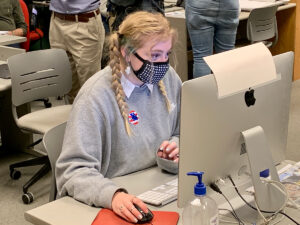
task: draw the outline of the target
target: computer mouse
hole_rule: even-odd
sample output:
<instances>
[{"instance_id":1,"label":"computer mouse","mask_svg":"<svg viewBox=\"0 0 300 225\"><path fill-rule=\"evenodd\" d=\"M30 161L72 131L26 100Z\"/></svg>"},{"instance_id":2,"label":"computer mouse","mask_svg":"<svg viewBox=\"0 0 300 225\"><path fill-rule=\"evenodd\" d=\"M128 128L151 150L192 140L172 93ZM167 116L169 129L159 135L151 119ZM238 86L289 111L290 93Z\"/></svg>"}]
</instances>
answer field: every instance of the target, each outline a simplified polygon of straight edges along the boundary
<instances>
[{"instance_id":1,"label":"computer mouse","mask_svg":"<svg viewBox=\"0 0 300 225\"><path fill-rule=\"evenodd\" d=\"M153 218L153 213L149 210L151 209L148 209L148 213L146 213L136 204L134 204L135 208L142 214L142 219L139 219L137 223L140 224L146 223L152 220Z\"/></svg>"}]
</instances>

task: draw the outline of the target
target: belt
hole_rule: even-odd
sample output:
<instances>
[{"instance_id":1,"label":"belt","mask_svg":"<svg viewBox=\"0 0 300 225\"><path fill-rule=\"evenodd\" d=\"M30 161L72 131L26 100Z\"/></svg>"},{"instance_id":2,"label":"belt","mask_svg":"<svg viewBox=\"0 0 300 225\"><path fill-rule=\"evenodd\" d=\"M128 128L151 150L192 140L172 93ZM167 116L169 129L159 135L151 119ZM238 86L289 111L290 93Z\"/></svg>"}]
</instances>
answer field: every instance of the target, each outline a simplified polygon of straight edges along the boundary
<instances>
[{"instance_id":1,"label":"belt","mask_svg":"<svg viewBox=\"0 0 300 225\"><path fill-rule=\"evenodd\" d=\"M89 18L95 17L95 12L97 16L100 12L100 10L98 9L96 10L91 12L75 14L63 14L56 12L54 12L54 17L57 17L63 20L78 22L88 22L89 20ZM79 20L76 20L76 16L77 18Z\"/></svg>"}]
</instances>

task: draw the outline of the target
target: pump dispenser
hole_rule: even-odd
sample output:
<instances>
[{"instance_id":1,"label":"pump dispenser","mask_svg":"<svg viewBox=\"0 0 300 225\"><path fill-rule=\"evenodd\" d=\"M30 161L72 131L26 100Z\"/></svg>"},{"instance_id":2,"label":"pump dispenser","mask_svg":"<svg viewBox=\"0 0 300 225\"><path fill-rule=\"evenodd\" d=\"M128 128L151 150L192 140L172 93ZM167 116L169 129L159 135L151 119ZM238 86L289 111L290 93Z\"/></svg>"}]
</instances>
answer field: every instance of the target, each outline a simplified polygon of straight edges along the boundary
<instances>
[{"instance_id":1,"label":"pump dispenser","mask_svg":"<svg viewBox=\"0 0 300 225\"><path fill-rule=\"evenodd\" d=\"M202 177L204 173L205 172L190 172L186 174L192 176L197 176L199 181L195 184L194 188L194 192L195 198L191 201L184 207L183 214L183 225L218 225L219 223L218 214L218 210L216 202L213 199L206 195L206 187L204 183L202 181Z\"/></svg>"}]
</instances>

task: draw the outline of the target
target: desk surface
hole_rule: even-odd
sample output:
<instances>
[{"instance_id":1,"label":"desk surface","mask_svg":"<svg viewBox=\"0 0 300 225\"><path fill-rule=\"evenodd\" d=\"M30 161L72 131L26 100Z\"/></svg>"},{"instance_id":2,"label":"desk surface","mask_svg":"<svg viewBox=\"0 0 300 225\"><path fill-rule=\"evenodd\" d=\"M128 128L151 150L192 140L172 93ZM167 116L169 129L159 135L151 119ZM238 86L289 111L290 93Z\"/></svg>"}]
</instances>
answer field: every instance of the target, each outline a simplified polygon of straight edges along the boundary
<instances>
[{"instance_id":1,"label":"desk surface","mask_svg":"<svg viewBox=\"0 0 300 225\"><path fill-rule=\"evenodd\" d=\"M172 8L168 8L164 11L166 11L166 16L169 17L181 18L185 18L185 12L183 8L181 7L174 7ZM296 3L287 3L289 4L285 4L278 7L278 11L285 10L291 8L296 7ZM244 20L248 19L250 12L246 11L241 11L240 15L239 16L239 20Z\"/></svg>"},{"instance_id":2,"label":"desk surface","mask_svg":"<svg viewBox=\"0 0 300 225\"><path fill-rule=\"evenodd\" d=\"M0 35L0 45L7 45L19 43L25 42L27 39L26 37L22 37L13 35L9 35L5 34L6 35Z\"/></svg>"},{"instance_id":3,"label":"desk surface","mask_svg":"<svg viewBox=\"0 0 300 225\"><path fill-rule=\"evenodd\" d=\"M0 46L0 64L5 64L7 63L7 59L11 56L18 54L24 53L26 51L23 49L19 48L15 48L7 46L1 46L1 43ZM11 87L11 79L4 79L0 78L0 92L7 90ZM0 35L0 43L1 41L1 37L4 35ZM12 37L16 37L18 36L14 36ZM10 34L9 36L11 36ZM21 38L23 38L22 36ZM26 38L25 39L26 41Z\"/></svg>"},{"instance_id":4,"label":"desk surface","mask_svg":"<svg viewBox=\"0 0 300 225\"><path fill-rule=\"evenodd\" d=\"M48 1L33 1L33 4L36 5L44 6L49 7L50 3L50 1L46 0Z\"/></svg>"},{"instance_id":5,"label":"desk surface","mask_svg":"<svg viewBox=\"0 0 300 225\"><path fill-rule=\"evenodd\" d=\"M99 208L91 207L85 204L79 202L70 197L65 197L25 212L25 219L30 222L37 225L62 225L66 224L79 225L90 225L99 211ZM121 184L131 193L137 195L147 190L174 179L174 175L163 173L159 168L155 167L149 169L121 177L115 178L113 179L116 183ZM177 203L175 201L163 207L157 207L149 206L150 210L171 211L178 211L182 216L182 209L177 208ZM298 221L300 221L300 214L298 210L287 208L286 213ZM294 224L290 220L284 218L279 224L280 225ZM144 181L146 180L149 182L142 182L142 185L137 185L137 181ZM182 225L181 216L177 225Z\"/></svg>"},{"instance_id":6,"label":"desk surface","mask_svg":"<svg viewBox=\"0 0 300 225\"><path fill-rule=\"evenodd\" d=\"M11 79L4 79L0 78L0 92L3 91L4 91L10 88L11 86ZM5 64L8 62L4 61L0 61L0 66L1 64Z\"/></svg>"},{"instance_id":7,"label":"desk surface","mask_svg":"<svg viewBox=\"0 0 300 225\"><path fill-rule=\"evenodd\" d=\"M278 7L278 11L280 11L295 7L296 7L296 3L287 3L289 4L285 4ZM250 12L243 11L240 13L239 20L244 20L248 19Z\"/></svg>"},{"instance_id":8,"label":"desk surface","mask_svg":"<svg viewBox=\"0 0 300 225\"><path fill-rule=\"evenodd\" d=\"M91 207L77 201L70 197L65 197L46 204L34 209L25 212L25 216L26 220L34 224L45 225L61 225L65 224L80 225L90 225L96 216L99 211L99 208ZM117 183L124 187L131 193L137 195L147 190L149 190L161 184L169 181L175 178L177 176L166 173L163 173L158 167L154 167L149 169L113 179ZM181 209L178 209L175 201L163 207L159 207L149 206L150 210L173 211L177 211L181 213ZM150 182L144 182L140 185L135 182L140 180L145 181L145 179Z\"/></svg>"}]
</instances>

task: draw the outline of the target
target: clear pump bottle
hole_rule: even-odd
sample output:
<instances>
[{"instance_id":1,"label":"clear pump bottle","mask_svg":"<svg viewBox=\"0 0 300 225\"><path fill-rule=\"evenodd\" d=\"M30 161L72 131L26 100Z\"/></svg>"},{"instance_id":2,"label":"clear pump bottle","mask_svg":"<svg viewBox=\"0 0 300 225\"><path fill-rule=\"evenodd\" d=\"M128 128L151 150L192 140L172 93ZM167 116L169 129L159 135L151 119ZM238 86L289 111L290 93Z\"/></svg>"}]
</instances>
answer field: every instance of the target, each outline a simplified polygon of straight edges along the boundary
<instances>
[{"instance_id":1,"label":"clear pump bottle","mask_svg":"<svg viewBox=\"0 0 300 225\"><path fill-rule=\"evenodd\" d=\"M219 223L218 212L218 208L216 203L213 199L206 195L206 187L204 183L202 183L202 178L203 172L189 172L191 173L187 173L187 175L197 176L198 178L198 182L194 187L194 192L195 198L191 201L184 207L183 214L183 225L218 225Z\"/></svg>"}]
</instances>

